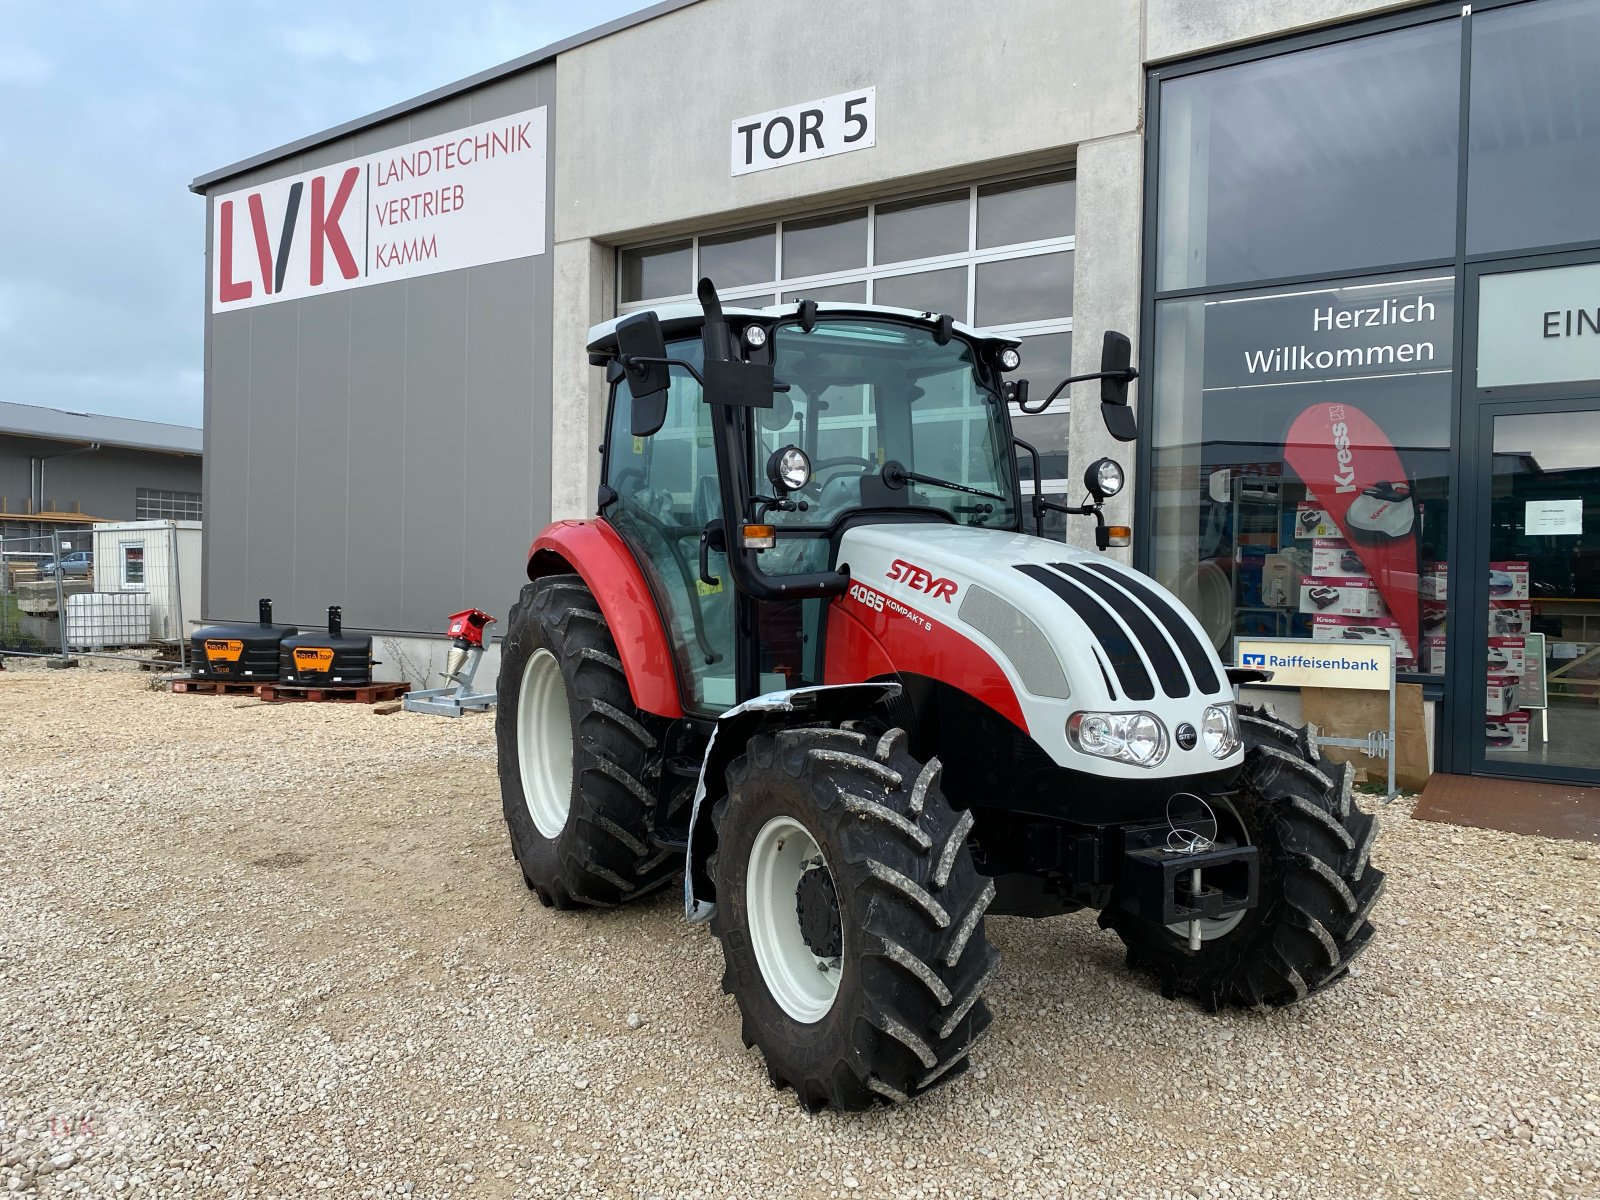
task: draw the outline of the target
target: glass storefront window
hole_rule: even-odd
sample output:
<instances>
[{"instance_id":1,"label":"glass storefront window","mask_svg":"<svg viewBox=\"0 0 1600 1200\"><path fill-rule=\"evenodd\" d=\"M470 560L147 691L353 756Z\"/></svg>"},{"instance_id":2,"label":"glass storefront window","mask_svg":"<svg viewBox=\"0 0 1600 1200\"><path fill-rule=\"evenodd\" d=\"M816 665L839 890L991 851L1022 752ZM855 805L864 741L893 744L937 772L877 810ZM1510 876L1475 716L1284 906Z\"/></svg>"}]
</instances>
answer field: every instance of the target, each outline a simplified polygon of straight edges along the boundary
<instances>
[{"instance_id":1,"label":"glass storefront window","mask_svg":"<svg viewBox=\"0 0 1600 1200\"><path fill-rule=\"evenodd\" d=\"M1394 641L1401 671L1443 670L1443 576L1450 459L1454 276L1429 274L1161 300L1156 306L1155 359L1151 393L1153 573L1191 607L1224 657L1232 657L1231 639L1238 635Z\"/></svg>"},{"instance_id":2,"label":"glass storefront window","mask_svg":"<svg viewBox=\"0 0 1600 1200\"><path fill-rule=\"evenodd\" d=\"M1489 600L1483 747L1486 759L1508 766L1529 763L1591 770L1600 769L1600 552L1594 531L1600 528L1600 411L1591 409L1498 416L1493 420L1493 475L1489 498L1489 572L1477 586L1487 587Z\"/></svg>"},{"instance_id":3,"label":"glass storefront window","mask_svg":"<svg viewBox=\"0 0 1600 1200\"><path fill-rule=\"evenodd\" d=\"M1158 288L1170 290L1379 267L1454 256L1460 87L1460 21L1448 20L1172 79L1160 85Z\"/></svg>"},{"instance_id":4,"label":"glass storefront window","mask_svg":"<svg viewBox=\"0 0 1600 1200\"><path fill-rule=\"evenodd\" d=\"M1600 237L1600 116L1600 4L1593 0L1545 0L1475 15L1471 51L1467 231L1469 254L1575 242Z\"/></svg>"}]
</instances>

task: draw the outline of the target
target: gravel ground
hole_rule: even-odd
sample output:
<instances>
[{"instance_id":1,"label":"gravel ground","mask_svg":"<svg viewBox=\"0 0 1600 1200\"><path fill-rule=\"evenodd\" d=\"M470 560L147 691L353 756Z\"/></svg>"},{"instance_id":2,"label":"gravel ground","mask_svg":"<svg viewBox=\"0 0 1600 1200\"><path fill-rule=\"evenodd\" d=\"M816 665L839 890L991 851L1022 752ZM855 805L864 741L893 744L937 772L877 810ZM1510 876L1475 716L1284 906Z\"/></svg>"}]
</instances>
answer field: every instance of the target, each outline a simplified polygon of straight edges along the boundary
<instances>
[{"instance_id":1,"label":"gravel ground","mask_svg":"<svg viewBox=\"0 0 1600 1200\"><path fill-rule=\"evenodd\" d=\"M453 721L339 705L267 706L246 698L164 695L133 669L42 670L12 664L0 676L0 820L11 834L0 843L0 1188L45 1196L337 1196L873 1197L1600 1196L1600 856L1588 847L1412 821L1403 804L1384 809L1376 860L1390 875L1376 940L1341 987L1286 1012L1213 1016L1164 1000L1124 970L1118 942L1083 914L1041 922L990 921L1005 964L990 994L997 1019L966 1077L905 1109L809 1117L768 1085L758 1057L740 1046L735 1006L719 992L720 951L705 931L684 926L673 896L617 913L561 914L541 909L520 883L500 822L489 715Z\"/></svg>"}]
</instances>

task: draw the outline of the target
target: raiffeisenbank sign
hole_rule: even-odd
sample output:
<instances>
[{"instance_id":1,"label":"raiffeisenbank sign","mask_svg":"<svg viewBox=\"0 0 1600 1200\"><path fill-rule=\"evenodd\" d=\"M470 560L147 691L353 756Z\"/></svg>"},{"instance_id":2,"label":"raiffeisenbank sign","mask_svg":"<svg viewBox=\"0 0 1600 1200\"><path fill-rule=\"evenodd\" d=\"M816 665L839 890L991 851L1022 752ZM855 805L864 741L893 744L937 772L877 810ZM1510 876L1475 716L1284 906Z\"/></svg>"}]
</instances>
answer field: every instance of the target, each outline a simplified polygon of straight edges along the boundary
<instances>
[{"instance_id":1,"label":"raiffeisenbank sign","mask_svg":"<svg viewBox=\"0 0 1600 1200\"><path fill-rule=\"evenodd\" d=\"M540 107L214 197L211 266L212 313L216 313L541 254L545 251L547 109Z\"/></svg>"},{"instance_id":2,"label":"raiffeisenbank sign","mask_svg":"<svg viewBox=\"0 0 1600 1200\"><path fill-rule=\"evenodd\" d=\"M1302 639L1260 639L1238 638L1235 644L1236 662L1242 668L1272 671L1271 686L1339 688L1389 690L1394 677L1394 646L1384 640L1340 642Z\"/></svg>"}]
</instances>

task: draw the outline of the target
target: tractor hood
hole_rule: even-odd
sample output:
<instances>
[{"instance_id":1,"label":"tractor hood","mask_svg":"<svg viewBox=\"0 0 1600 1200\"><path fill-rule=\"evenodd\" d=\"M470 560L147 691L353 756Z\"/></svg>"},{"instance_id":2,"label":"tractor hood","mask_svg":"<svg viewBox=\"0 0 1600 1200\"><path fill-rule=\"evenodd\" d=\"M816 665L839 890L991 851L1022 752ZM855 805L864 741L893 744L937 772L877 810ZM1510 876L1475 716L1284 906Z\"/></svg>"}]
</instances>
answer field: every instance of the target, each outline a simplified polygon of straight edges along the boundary
<instances>
[{"instance_id":1,"label":"tractor hood","mask_svg":"<svg viewBox=\"0 0 1600 1200\"><path fill-rule=\"evenodd\" d=\"M1238 765L1242 749L1214 758L1199 736L1208 707L1233 703L1223 664L1197 621L1173 596L1150 579L1098 553L1019 533L919 523L872 525L849 529L842 537L838 566L852 578L850 593L839 601L899 673L924 675L954 683L1021 725L1060 765L1132 779L1200 774ZM1067 722L1078 713L1149 713L1161 723L1168 746L1160 763L1147 767L1084 754L1067 734ZM851 673L829 650L830 679Z\"/></svg>"}]
</instances>

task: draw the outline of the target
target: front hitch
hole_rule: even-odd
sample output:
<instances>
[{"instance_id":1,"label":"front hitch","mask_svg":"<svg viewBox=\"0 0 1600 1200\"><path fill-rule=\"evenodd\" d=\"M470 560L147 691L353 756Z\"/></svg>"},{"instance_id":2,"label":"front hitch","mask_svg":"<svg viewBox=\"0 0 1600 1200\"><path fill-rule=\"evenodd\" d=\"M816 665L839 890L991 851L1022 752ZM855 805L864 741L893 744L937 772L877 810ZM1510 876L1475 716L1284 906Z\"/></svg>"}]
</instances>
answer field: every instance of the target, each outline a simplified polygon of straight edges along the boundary
<instances>
[{"instance_id":1,"label":"front hitch","mask_svg":"<svg viewBox=\"0 0 1600 1200\"><path fill-rule=\"evenodd\" d=\"M1161 824L1129 828L1123 832L1124 845L1116 891L1118 905L1142 919L1164 926L1189 925L1191 949L1198 949L1195 923L1254 908L1259 900L1259 854L1256 847L1212 842L1203 849L1174 848L1167 843L1172 826Z\"/></svg>"}]
</instances>

